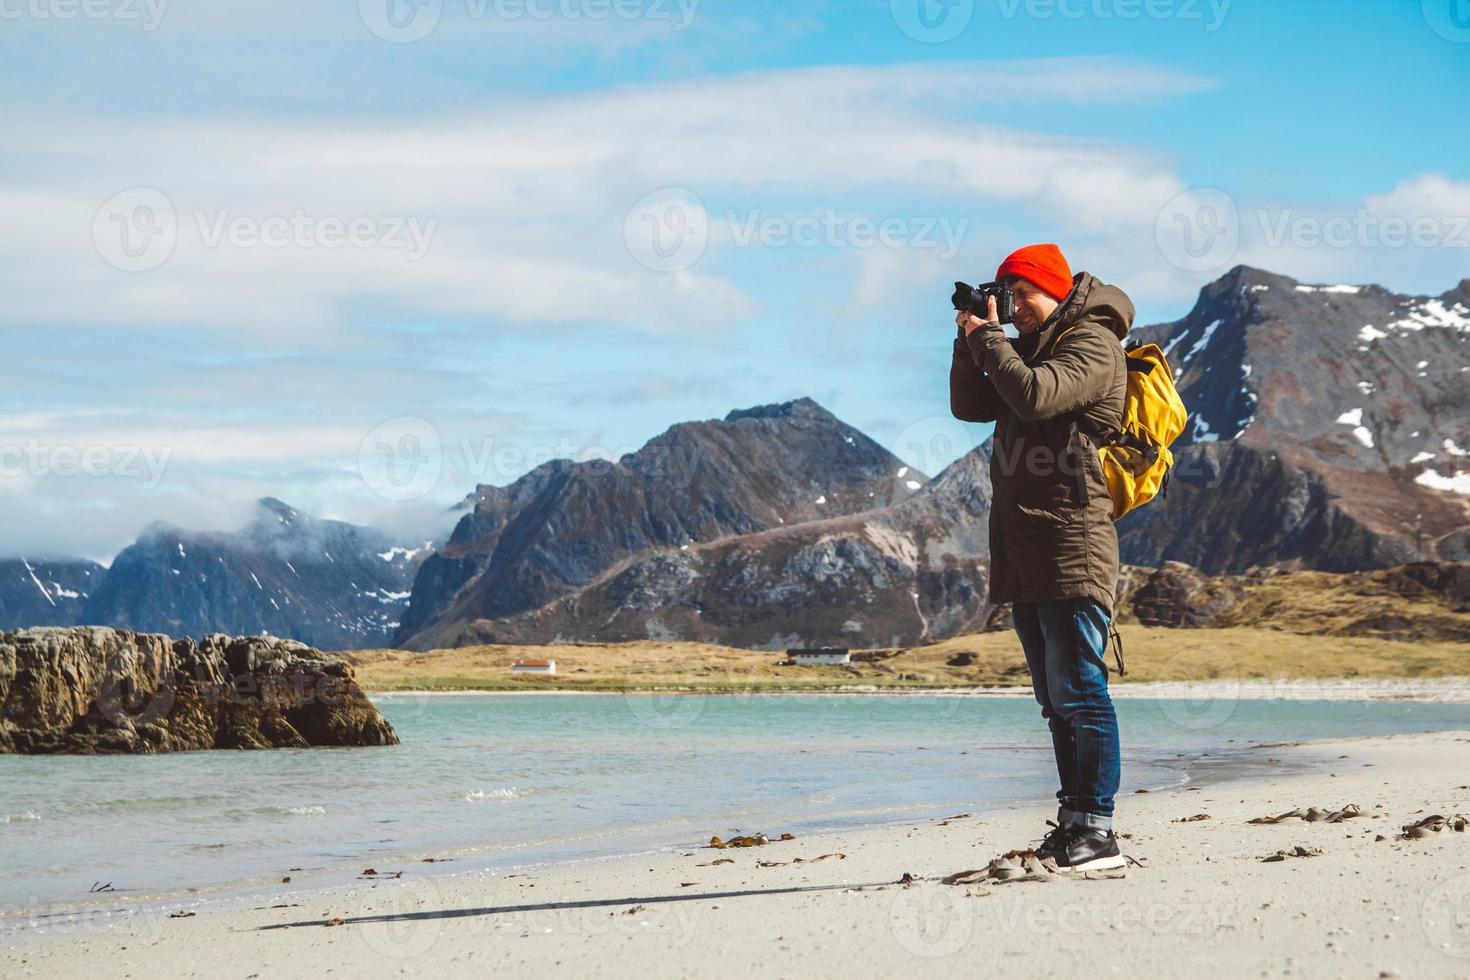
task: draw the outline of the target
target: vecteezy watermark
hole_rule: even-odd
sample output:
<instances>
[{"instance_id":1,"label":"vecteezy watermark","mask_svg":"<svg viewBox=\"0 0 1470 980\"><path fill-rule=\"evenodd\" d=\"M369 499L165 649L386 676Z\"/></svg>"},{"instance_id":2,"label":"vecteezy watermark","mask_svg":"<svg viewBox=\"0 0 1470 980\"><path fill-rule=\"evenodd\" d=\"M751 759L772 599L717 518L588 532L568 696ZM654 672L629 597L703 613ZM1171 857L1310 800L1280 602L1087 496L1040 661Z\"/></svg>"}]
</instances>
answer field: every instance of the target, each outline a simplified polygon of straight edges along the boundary
<instances>
[{"instance_id":1,"label":"vecteezy watermark","mask_svg":"<svg viewBox=\"0 0 1470 980\"><path fill-rule=\"evenodd\" d=\"M122 191L105 201L93 216L92 239L98 253L107 263L124 272L143 272L158 268L171 257L176 247L178 235L177 215L172 202L161 190L149 187L134 187Z\"/></svg>"},{"instance_id":2,"label":"vecteezy watermark","mask_svg":"<svg viewBox=\"0 0 1470 980\"><path fill-rule=\"evenodd\" d=\"M650 193L634 204L625 218L624 229L625 244L633 258L646 268L659 272L673 272L691 268L703 255L709 242L709 216L703 202L696 193L686 188L663 188Z\"/></svg>"},{"instance_id":3,"label":"vecteezy watermark","mask_svg":"<svg viewBox=\"0 0 1470 980\"><path fill-rule=\"evenodd\" d=\"M892 216L879 218L864 214L845 214L833 209L796 215L770 215L758 210L727 209L719 217L712 216L697 193L686 188L664 188L643 197L629 210L624 223L625 244L633 258L651 271L672 272L689 269L701 259L715 230L737 248L909 248L937 250L940 260L948 261L956 255L970 225L970 219L933 216Z\"/></svg>"},{"instance_id":4,"label":"vecteezy watermark","mask_svg":"<svg viewBox=\"0 0 1470 980\"><path fill-rule=\"evenodd\" d=\"M477 439L462 437L446 444L435 425L424 417L400 416L380 422L364 435L358 450L358 471L371 490L389 500L404 501L422 498L433 491L445 469L459 481L470 480L499 486L556 459L574 463L582 477L600 477L616 472L629 473L658 482L663 492L686 485L701 468L713 465L700 451L665 442L654 445L611 447L595 443L577 443L569 439L528 442L492 437Z\"/></svg>"},{"instance_id":5,"label":"vecteezy watermark","mask_svg":"<svg viewBox=\"0 0 1470 980\"><path fill-rule=\"evenodd\" d=\"M1160 703L1163 714L1173 723L1183 728L1196 731L1218 727L1228 721L1235 711L1241 696L1241 684L1232 678L1239 675L1237 661L1228 651L1209 644L1194 643L1169 658L1162 667L1160 676L1182 688L1178 698L1164 698Z\"/></svg>"},{"instance_id":6,"label":"vecteezy watermark","mask_svg":"<svg viewBox=\"0 0 1470 980\"><path fill-rule=\"evenodd\" d=\"M1233 199L1219 188L1204 188L1184 191L1170 199L1157 215L1155 229L1156 241L1161 253L1169 262L1186 271L1203 272L1222 267L1233 257L1239 245L1240 235L1239 212Z\"/></svg>"},{"instance_id":7,"label":"vecteezy watermark","mask_svg":"<svg viewBox=\"0 0 1470 980\"><path fill-rule=\"evenodd\" d=\"M1470 960L1470 875L1459 875L1440 884L1427 896L1421 911L1421 919L1426 937L1433 948L1452 957Z\"/></svg>"},{"instance_id":8,"label":"vecteezy watermark","mask_svg":"<svg viewBox=\"0 0 1470 980\"><path fill-rule=\"evenodd\" d=\"M670 23L674 32L683 32L692 25L701 0L450 0L457 6L462 5L463 19L480 22L491 20L507 22L566 20L580 21L635 20ZM445 0L358 0L360 18L369 31L380 39L394 43L410 43L424 39L436 29L444 16Z\"/></svg>"},{"instance_id":9,"label":"vecteezy watermark","mask_svg":"<svg viewBox=\"0 0 1470 980\"><path fill-rule=\"evenodd\" d=\"M242 249L261 247L275 249L366 249L406 250L408 261L419 261L427 252L438 223L436 216L423 221L415 216L395 215L342 217L331 215L313 215L298 207L289 214L259 216L234 213L227 209L194 209L192 213L200 239L207 248L214 249L226 245Z\"/></svg>"},{"instance_id":10,"label":"vecteezy watermark","mask_svg":"<svg viewBox=\"0 0 1470 980\"><path fill-rule=\"evenodd\" d=\"M910 463L921 472L934 476L951 463L975 450L975 439L965 424L951 415L933 415L921 418L908 425L887 447L892 454ZM905 490L918 490L920 485L918 480L910 478L907 472L897 476Z\"/></svg>"},{"instance_id":11,"label":"vecteezy watermark","mask_svg":"<svg viewBox=\"0 0 1470 980\"><path fill-rule=\"evenodd\" d=\"M160 26L167 9L169 0L0 0L0 21L16 21L28 19L38 21L71 21L80 20L137 23L143 31L152 33Z\"/></svg>"},{"instance_id":12,"label":"vecteezy watermark","mask_svg":"<svg viewBox=\"0 0 1470 980\"><path fill-rule=\"evenodd\" d=\"M896 25L908 36L923 43L941 43L955 39L965 31L973 19L975 5L974 0L890 0L890 13Z\"/></svg>"},{"instance_id":13,"label":"vecteezy watermark","mask_svg":"<svg viewBox=\"0 0 1470 980\"><path fill-rule=\"evenodd\" d=\"M1003 18L1024 17L1043 20L1052 19L1082 20L1086 19L1132 21L1144 18L1154 20L1200 21L1207 33L1221 29L1233 0L995 0Z\"/></svg>"},{"instance_id":14,"label":"vecteezy watermark","mask_svg":"<svg viewBox=\"0 0 1470 980\"><path fill-rule=\"evenodd\" d=\"M766 248L794 247L801 248L909 248L938 249L940 260L949 261L957 253L970 222L968 217L955 220L947 217L927 216L875 218L867 215L847 215L828 209L812 214L793 216L767 216L758 211L726 210L723 217L735 246L745 248L754 245Z\"/></svg>"},{"instance_id":15,"label":"vecteezy watermark","mask_svg":"<svg viewBox=\"0 0 1470 980\"><path fill-rule=\"evenodd\" d=\"M408 261L417 261L426 255L439 222L435 216L424 219L409 215L352 215L312 214L302 207L278 214L238 213L228 208L191 208L184 222L170 197L156 187L133 187L112 196L94 214L91 237L100 258L124 272L147 272L164 265L177 250L181 229L193 231L195 241L210 250L222 248L403 250Z\"/></svg>"},{"instance_id":16,"label":"vecteezy watermark","mask_svg":"<svg viewBox=\"0 0 1470 980\"><path fill-rule=\"evenodd\" d=\"M404 501L419 499L430 493L438 483L443 464L442 444L438 431L432 423L420 417L400 416L383 421L365 435L359 446L358 469L364 481L375 493L389 500Z\"/></svg>"},{"instance_id":17,"label":"vecteezy watermark","mask_svg":"<svg viewBox=\"0 0 1470 980\"><path fill-rule=\"evenodd\" d=\"M1239 916L1239 909L1215 904L1160 902L1140 904L1122 900L1082 900L1053 902L1031 890L1016 891L1012 884L1004 894L970 893L967 887L924 882L902 888L891 900L888 923L893 937L909 953L928 959L975 954L972 944L979 937L1006 937L1038 949L1061 938L1107 935L1123 938L1145 935L1190 936L1198 946L1214 946L1223 940L1229 920Z\"/></svg>"},{"instance_id":18,"label":"vecteezy watermark","mask_svg":"<svg viewBox=\"0 0 1470 980\"><path fill-rule=\"evenodd\" d=\"M0 478L100 476L141 480L144 489L154 489L161 483L172 451L172 446L157 447L136 445L51 445L32 438L21 444L0 444Z\"/></svg>"},{"instance_id":19,"label":"vecteezy watermark","mask_svg":"<svg viewBox=\"0 0 1470 980\"><path fill-rule=\"evenodd\" d=\"M1470 248L1470 215L1431 215L1409 216L1375 214L1365 209L1334 215L1299 214L1290 209L1259 209L1256 215L1265 244L1273 248L1289 245L1300 248L1326 247L1331 248Z\"/></svg>"},{"instance_id":20,"label":"vecteezy watermark","mask_svg":"<svg viewBox=\"0 0 1470 980\"><path fill-rule=\"evenodd\" d=\"M976 929L976 913L970 906L975 901L960 888L942 887L905 888L896 894L889 908L889 929L895 940L909 953L927 959L937 959L956 955L970 943Z\"/></svg>"},{"instance_id":21,"label":"vecteezy watermark","mask_svg":"<svg viewBox=\"0 0 1470 980\"><path fill-rule=\"evenodd\" d=\"M1422 10L1424 18L1434 32L1447 40L1457 43L1470 43L1470 0L1422 0Z\"/></svg>"},{"instance_id":22,"label":"vecteezy watermark","mask_svg":"<svg viewBox=\"0 0 1470 980\"><path fill-rule=\"evenodd\" d=\"M1394 249L1403 248L1470 248L1470 214L1396 214L1363 208L1339 213L1302 212L1295 209L1258 208L1244 217L1232 197L1216 187L1187 190L1169 199L1156 218L1156 241L1166 260L1186 271L1205 272L1225 267L1237 252L1243 233L1248 230L1265 247Z\"/></svg>"}]
</instances>

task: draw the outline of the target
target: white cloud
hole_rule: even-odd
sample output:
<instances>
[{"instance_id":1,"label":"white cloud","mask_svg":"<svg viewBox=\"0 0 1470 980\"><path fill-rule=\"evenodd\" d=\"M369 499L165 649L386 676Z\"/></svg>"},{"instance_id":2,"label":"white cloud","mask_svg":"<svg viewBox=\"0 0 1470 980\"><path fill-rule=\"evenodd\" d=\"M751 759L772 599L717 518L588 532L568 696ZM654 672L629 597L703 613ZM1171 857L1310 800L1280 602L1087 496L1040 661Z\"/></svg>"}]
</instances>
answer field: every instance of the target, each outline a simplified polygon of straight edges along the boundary
<instances>
[{"instance_id":1,"label":"white cloud","mask_svg":"<svg viewBox=\"0 0 1470 980\"><path fill-rule=\"evenodd\" d=\"M1410 221L1420 217L1443 218L1449 217L1470 218L1470 182L1450 180L1445 174L1422 174L1402 181L1386 193L1367 197L1365 207L1371 213L1380 217L1396 217Z\"/></svg>"},{"instance_id":2,"label":"white cloud","mask_svg":"<svg viewBox=\"0 0 1470 980\"><path fill-rule=\"evenodd\" d=\"M277 337L337 331L364 297L407 318L482 318L523 326L600 318L662 332L722 330L760 307L720 263L728 242L716 234L708 257L679 276L651 273L633 262L623 242L623 219L632 203L659 186L686 186L703 195L710 209L759 207L784 194L815 200L847 192L951 195L961 199L1059 207L1069 225L1105 236L1118 222L1147 213L1181 185L1175 176L1140 152L955 120L956 106L1028 99L1123 99L1199 88L1207 82L1173 73L1087 61L1028 63L992 68L957 65L783 70L565 96L507 98L482 111L356 121L14 116L9 137L16 159L46 159L45 168L12 168L0 206L11 244L4 322L203 326L264 332ZM177 243L168 261L150 272L120 272L101 261L91 235L98 208L121 190L142 185L164 192L177 218ZM222 220L282 221L297 215L309 221L367 219L384 239L399 220L430 232L422 259L398 247L209 245Z\"/></svg>"}]
</instances>

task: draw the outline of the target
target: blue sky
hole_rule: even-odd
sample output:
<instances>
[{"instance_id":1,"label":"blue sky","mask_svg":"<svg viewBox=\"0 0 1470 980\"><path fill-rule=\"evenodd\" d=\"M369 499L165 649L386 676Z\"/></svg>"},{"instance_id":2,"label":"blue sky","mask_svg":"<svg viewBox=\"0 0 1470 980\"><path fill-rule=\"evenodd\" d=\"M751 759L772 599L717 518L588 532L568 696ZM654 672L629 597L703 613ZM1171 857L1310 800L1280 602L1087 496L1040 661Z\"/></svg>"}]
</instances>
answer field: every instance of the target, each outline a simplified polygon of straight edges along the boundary
<instances>
[{"instance_id":1,"label":"blue sky","mask_svg":"<svg viewBox=\"0 0 1470 980\"><path fill-rule=\"evenodd\" d=\"M1128 290L1144 324L1182 316L1200 287L1241 261L1316 282L1377 282L1407 292L1439 294L1470 273L1470 126L1470 11L1462 0L784 0L446 0L289 3L278 0L91 0L0 0L0 331L7 354L0 394L0 553L111 555L150 520L229 528L254 498L270 493L310 512L428 532L447 528L442 509L481 482L503 485L548 456L617 457L677 422L808 395L931 475L986 435L947 416L950 281L986 277L1013 246L1055 240L1074 264ZM1394 222L1419 229L1408 244L1393 237Z\"/></svg>"}]
</instances>

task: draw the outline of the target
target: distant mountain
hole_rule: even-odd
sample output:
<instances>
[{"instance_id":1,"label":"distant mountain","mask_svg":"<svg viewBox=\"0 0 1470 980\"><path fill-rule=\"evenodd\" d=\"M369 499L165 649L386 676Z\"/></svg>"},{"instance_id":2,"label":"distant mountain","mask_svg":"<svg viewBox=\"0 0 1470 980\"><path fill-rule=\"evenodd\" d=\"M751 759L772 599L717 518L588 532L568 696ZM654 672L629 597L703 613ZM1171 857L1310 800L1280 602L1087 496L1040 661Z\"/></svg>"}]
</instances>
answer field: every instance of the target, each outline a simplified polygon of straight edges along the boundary
<instances>
[{"instance_id":1,"label":"distant mountain","mask_svg":"<svg viewBox=\"0 0 1470 980\"><path fill-rule=\"evenodd\" d=\"M420 649L459 643L472 622L504 620L534 612L600 580L615 569L665 552L676 566L687 549L703 551L726 539L883 508L912 496L929 480L858 430L842 422L809 398L730 412L724 419L677 424L616 462L549 461L506 487L478 487L474 511L463 518L441 551L425 561L414 584L411 603L397 637L399 645ZM566 628L602 635L599 625L577 619Z\"/></svg>"},{"instance_id":2,"label":"distant mountain","mask_svg":"<svg viewBox=\"0 0 1470 980\"><path fill-rule=\"evenodd\" d=\"M81 562L0 564L0 626L80 621L181 635L273 633L331 650L394 644L416 650L474 643L686 639L762 648L804 645L904 646L1004 623L1006 611L988 605L989 441L930 479L808 398L729 412L724 418L677 424L616 462L549 461L504 487L480 486L466 500L453 533L440 550L394 541L376 530L308 517L273 499L261 500L250 526L231 534L191 532L154 524L107 569ZM1131 568L1120 585L1120 610L1141 582L1136 568L1183 562L1199 577L1258 576L1296 569L1343 572L1470 561L1470 279L1439 297L1399 295L1377 286L1309 284L1242 266L1203 288L1192 311L1177 322L1137 328L1128 342L1158 342L1173 368L1192 423L1178 443L1169 492L1118 523L1121 558ZM1183 587L1177 575L1144 597L1160 618L1209 619L1228 593L1234 617L1269 617L1271 606L1242 600L1250 582ZM1195 596L1183 614L1172 604L1184 593Z\"/></svg>"},{"instance_id":3,"label":"distant mountain","mask_svg":"<svg viewBox=\"0 0 1470 980\"><path fill-rule=\"evenodd\" d=\"M258 501L251 522L238 532L197 532L156 523L116 557L105 578L82 607L80 623L196 637L212 632L273 635L298 640L323 650L336 650L387 645L406 607L411 581L432 543L410 546L374 529L310 517L271 497Z\"/></svg>"},{"instance_id":4,"label":"distant mountain","mask_svg":"<svg viewBox=\"0 0 1470 980\"><path fill-rule=\"evenodd\" d=\"M1470 560L1470 347L1470 279L1439 297L1404 296L1376 286L1312 285L1246 267L1238 267L1203 290L1193 311L1178 322L1135 330L1129 340L1157 342L1166 352L1191 417L1191 428L1175 446L1176 471L1166 500L1152 502L1119 522L1123 560L1153 567L1168 559L1184 562L1214 574L1279 563L1338 572L1423 560Z\"/></svg>"},{"instance_id":5,"label":"distant mountain","mask_svg":"<svg viewBox=\"0 0 1470 980\"><path fill-rule=\"evenodd\" d=\"M539 608L504 618L474 620L453 638L453 643L542 643L592 639L607 642L659 639L688 639L761 649L831 644L860 647L909 645L981 628L985 594L989 487L989 454L972 453L953 464L906 499L883 507L682 546L653 549L616 563L587 584Z\"/></svg>"},{"instance_id":6,"label":"distant mountain","mask_svg":"<svg viewBox=\"0 0 1470 980\"><path fill-rule=\"evenodd\" d=\"M986 606L989 442L908 494L866 496L870 480L901 465L881 451L855 457L857 470L824 478L837 513L818 513L791 488L792 461L832 445L837 420L807 400L670 429L661 439L713 464L699 484L647 485L613 468L600 491L570 463L550 464L507 488L483 488L443 554L424 563L399 640L414 648L472 643L692 639L764 648L798 645L907 645L1004 622L1004 612ZM1213 575L1298 568L1345 571L1470 558L1470 349L1470 280L1440 297L1403 296L1375 286L1314 285L1240 266L1202 290L1195 308L1180 321L1136 329L1128 342L1156 342L1166 351L1191 417L1191 428L1175 446L1177 462L1168 493L1118 524L1123 561L1152 568L1178 560ZM735 437L754 443L743 466L719 470L706 443ZM821 429L803 431L793 450L783 418L820 419ZM662 514L714 516L695 534ZM766 426L747 433L729 423L760 418ZM751 499L751 486L771 486L778 492ZM798 471L821 472L808 461Z\"/></svg>"},{"instance_id":7,"label":"distant mountain","mask_svg":"<svg viewBox=\"0 0 1470 980\"><path fill-rule=\"evenodd\" d=\"M76 623L84 603L106 574L107 569L98 563L82 559L44 560L0 559L0 630L37 626L66 626Z\"/></svg>"}]
</instances>

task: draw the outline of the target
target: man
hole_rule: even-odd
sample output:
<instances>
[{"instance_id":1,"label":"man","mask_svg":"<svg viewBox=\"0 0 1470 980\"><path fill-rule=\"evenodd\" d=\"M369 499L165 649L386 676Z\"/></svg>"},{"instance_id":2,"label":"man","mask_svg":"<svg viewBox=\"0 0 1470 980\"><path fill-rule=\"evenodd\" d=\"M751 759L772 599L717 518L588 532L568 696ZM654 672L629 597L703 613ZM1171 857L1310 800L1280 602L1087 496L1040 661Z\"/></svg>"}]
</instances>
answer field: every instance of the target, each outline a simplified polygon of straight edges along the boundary
<instances>
[{"instance_id":1,"label":"man","mask_svg":"<svg viewBox=\"0 0 1470 980\"><path fill-rule=\"evenodd\" d=\"M1126 294L1085 272L1074 275L1058 247L1049 244L1024 247L1004 260L995 277L1013 289L1017 340L1008 340L998 321L995 298L989 298L987 319L959 312L950 379L951 413L960 420L997 423L992 437L989 601L1011 604L1014 627L1023 647L1037 699L1050 726L1060 783L1058 820L1036 851L1061 866L1081 870L1121 867L1124 863L1111 825L1120 772L1119 729L1108 689L1108 669L1104 657L1118 574L1118 546L1107 488L1093 438L1114 430L1122 421L1127 374L1122 340L1130 328L1135 310Z\"/></svg>"}]
</instances>

